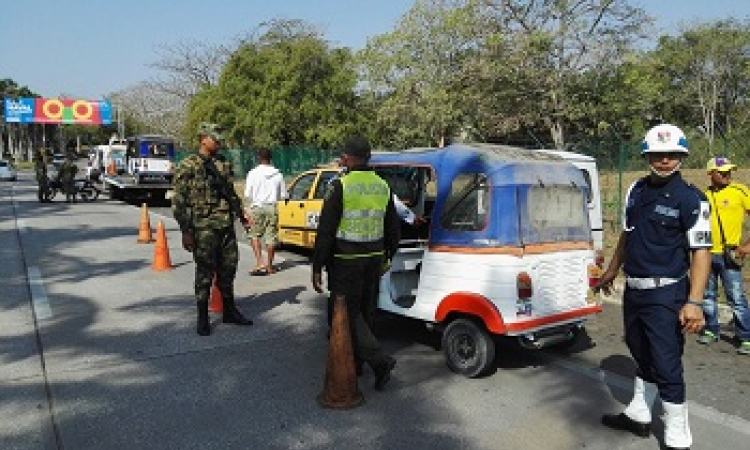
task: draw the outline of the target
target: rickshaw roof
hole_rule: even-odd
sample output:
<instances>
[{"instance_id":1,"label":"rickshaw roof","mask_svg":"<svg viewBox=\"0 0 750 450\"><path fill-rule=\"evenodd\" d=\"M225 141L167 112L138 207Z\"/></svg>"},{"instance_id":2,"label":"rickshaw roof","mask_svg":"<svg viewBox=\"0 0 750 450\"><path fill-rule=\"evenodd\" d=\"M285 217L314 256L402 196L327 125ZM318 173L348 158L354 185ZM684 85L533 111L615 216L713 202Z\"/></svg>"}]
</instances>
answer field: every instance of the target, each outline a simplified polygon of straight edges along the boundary
<instances>
[{"instance_id":1,"label":"rickshaw roof","mask_svg":"<svg viewBox=\"0 0 750 450\"><path fill-rule=\"evenodd\" d=\"M417 165L430 166L435 169L439 185L449 184L459 173L485 173L492 186L551 184L574 184L578 186L586 186L585 180L579 170L560 156L550 153L509 146L489 144L466 143L448 145L443 148L413 148L398 152L374 152L369 163L376 165Z\"/></svg>"}]
</instances>

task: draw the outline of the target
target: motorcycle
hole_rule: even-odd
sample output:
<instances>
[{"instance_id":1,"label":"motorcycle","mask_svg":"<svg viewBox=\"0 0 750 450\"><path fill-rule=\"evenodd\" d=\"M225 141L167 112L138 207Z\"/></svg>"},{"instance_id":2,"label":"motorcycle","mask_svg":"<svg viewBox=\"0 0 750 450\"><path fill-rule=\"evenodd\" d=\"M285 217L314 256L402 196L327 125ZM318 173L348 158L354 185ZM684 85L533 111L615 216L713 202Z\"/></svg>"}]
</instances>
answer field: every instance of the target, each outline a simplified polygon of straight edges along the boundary
<instances>
[{"instance_id":1,"label":"motorcycle","mask_svg":"<svg viewBox=\"0 0 750 450\"><path fill-rule=\"evenodd\" d=\"M88 179L84 178L74 179L74 185L75 193L82 201L87 202L96 200L100 193L99 188ZM62 182L58 179L50 179L48 185L47 199L51 200L56 196L58 192L62 192L63 190Z\"/></svg>"}]
</instances>

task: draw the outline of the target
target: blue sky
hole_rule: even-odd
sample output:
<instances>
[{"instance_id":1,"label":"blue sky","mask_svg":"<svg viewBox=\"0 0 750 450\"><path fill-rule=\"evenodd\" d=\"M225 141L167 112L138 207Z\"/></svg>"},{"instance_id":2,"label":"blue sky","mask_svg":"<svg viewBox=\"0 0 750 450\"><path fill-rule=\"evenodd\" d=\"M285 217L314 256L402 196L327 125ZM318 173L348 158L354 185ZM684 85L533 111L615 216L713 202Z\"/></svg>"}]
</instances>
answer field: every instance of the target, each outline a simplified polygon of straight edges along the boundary
<instances>
[{"instance_id":1,"label":"blue sky","mask_svg":"<svg viewBox=\"0 0 750 450\"><path fill-rule=\"evenodd\" d=\"M147 66L159 59L155 49L160 45L191 41L225 43L256 28L260 23L273 19L302 19L320 27L328 40L337 45L358 49L365 45L368 37L392 31L400 18L413 4L413 0L4 0L0 14L0 78L10 78L45 97L68 96L93 100L159 74ZM648 13L653 16L660 31L673 32L680 23L726 18L750 19L750 0L634 0L630 3L643 5Z\"/></svg>"}]
</instances>

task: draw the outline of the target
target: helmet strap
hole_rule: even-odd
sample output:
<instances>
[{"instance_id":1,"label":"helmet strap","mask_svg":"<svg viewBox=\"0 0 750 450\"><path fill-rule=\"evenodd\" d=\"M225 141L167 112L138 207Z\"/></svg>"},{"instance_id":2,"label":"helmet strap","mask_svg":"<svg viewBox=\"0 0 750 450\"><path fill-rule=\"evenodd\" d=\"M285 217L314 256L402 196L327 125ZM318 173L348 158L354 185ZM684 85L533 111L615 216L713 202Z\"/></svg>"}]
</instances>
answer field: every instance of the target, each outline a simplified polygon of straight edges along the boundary
<instances>
[{"instance_id":1,"label":"helmet strap","mask_svg":"<svg viewBox=\"0 0 750 450\"><path fill-rule=\"evenodd\" d=\"M680 160L676 166L675 167L675 168L667 172L659 171L658 171L651 165L649 165L651 172L656 176L663 179L671 176L675 173L680 170L682 162L682 160Z\"/></svg>"}]
</instances>

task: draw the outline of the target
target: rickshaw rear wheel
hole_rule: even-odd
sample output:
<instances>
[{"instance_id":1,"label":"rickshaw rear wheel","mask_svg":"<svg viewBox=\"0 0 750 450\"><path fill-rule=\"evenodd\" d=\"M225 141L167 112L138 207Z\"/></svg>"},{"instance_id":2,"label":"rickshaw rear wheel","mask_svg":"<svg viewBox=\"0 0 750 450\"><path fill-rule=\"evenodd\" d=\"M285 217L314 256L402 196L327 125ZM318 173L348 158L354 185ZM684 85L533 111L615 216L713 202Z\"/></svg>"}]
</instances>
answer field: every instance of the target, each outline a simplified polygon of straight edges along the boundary
<instances>
[{"instance_id":1,"label":"rickshaw rear wheel","mask_svg":"<svg viewBox=\"0 0 750 450\"><path fill-rule=\"evenodd\" d=\"M494 363L495 355L495 343L492 336L483 326L472 320L464 318L460 318L453 321L446 327L442 337L442 346L447 366L453 371L470 378L481 376L491 369Z\"/></svg>"}]
</instances>

